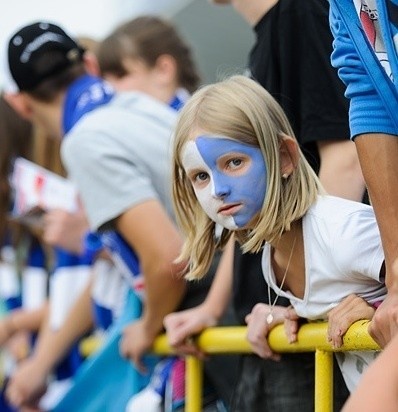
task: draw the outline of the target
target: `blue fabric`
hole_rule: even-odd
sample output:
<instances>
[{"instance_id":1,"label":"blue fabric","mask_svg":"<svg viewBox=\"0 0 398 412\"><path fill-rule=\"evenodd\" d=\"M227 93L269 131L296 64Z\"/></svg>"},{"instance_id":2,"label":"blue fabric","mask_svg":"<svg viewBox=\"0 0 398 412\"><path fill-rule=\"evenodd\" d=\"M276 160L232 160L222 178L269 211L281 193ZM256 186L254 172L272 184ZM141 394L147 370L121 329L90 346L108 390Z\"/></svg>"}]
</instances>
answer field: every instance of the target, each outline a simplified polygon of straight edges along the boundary
<instances>
[{"instance_id":1,"label":"blue fabric","mask_svg":"<svg viewBox=\"0 0 398 412\"><path fill-rule=\"evenodd\" d=\"M347 87L346 96L351 99L350 110L350 122L351 136L354 137L359 134L368 133L377 133L398 134L398 90L381 65L363 30L352 0L330 0L330 23L332 32L334 36L332 59L333 66L337 68L339 76ZM390 26L385 1L377 0L380 25L394 79L398 81L398 62L390 31Z\"/></svg>"},{"instance_id":2,"label":"blue fabric","mask_svg":"<svg viewBox=\"0 0 398 412\"><path fill-rule=\"evenodd\" d=\"M7 381L7 378L3 384L3 386L0 390L0 412L18 412L18 410L10 405L7 400L5 395L5 391L7 386L8 379Z\"/></svg>"},{"instance_id":3,"label":"blue fabric","mask_svg":"<svg viewBox=\"0 0 398 412\"><path fill-rule=\"evenodd\" d=\"M74 377L74 384L64 397L52 411L57 412L119 412L124 411L127 403L130 398L144 388L149 383L150 373L143 375L134 368L130 362L120 356L119 349L119 343L124 326L141 316L141 301L133 291L129 289L123 313L110 329L106 341L98 352L86 360ZM151 373L157 357L145 356L144 361Z\"/></svg>"},{"instance_id":4,"label":"blue fabric","mask_svg":"<svg viewBox=\"0 0 398 412\"><path fill-rule=\"evenodd\" d=\"M65 99L63 118L63 128L64 134L68 133L83 115L109 102L114 97L114 91L108 83L97 77L88 75L84 75L79 78L68 88Z\"/></svg>"},{"instance_id":5,"label":"blue fabric","mask_svg":"<svg viewBox=\"0 0 398 412\"><path fill-rule=\"evenodd\" d=\"M22 298L20 294L19 296L15 296L6 298L4 301L7 311L11 311L15 309L20 308L22 304Z\"/></svg>"},{"instance_id":6,"label":"blue fabric","mask_svg":"<svg viewBox=\"0 0 398 412\"><path fill-rule=\"evenodd\" d=\"M99 234L92 232L87 232L84 239L84 258L88 261L93 262L97 254L103 249L103 245L101 240L101 236Z\"/></svg>"},{"instance_id":7,"label":"blue fabric","mask_svg":"<svg viewBox=\"0 0 398 412\"><path fill-rule=\"evenodd\" d=\"M60 361L55 369L55 376L57 380L67 379L74 375L81 365L83 361L78 344L74 344L69 351L65 358Z\"/></svg>"},{"instance_id":8,"label":"blue fabric","mask_svg":"<svg viewBox=\"0 0 398 412\"><path fill-rule=\"evenodd\" d=\"M175 362L176 357L169 357L159 361L154 370L149 384L153 389L156 392L164 398L166 390L166 385L171 373L172 368Z\"/></svg>"},{"instance_id":9,"label":"blue fabric","mask_svg":"<svg viewBox=\"0 0 398 412\"><path fill-rule=\"evenodd\" d=\"M36 242L31 246L28 257L27 258L27 266L38 268L45 268L46 260L45 254L43 248L40 244L40 243Z\"/></svg>"},{"instance_id":10,"label":"blue fabric","mask_svg":"<svg viewBox=\"0 0 398 412\"><path fill-rule=\"evenodd\" d=\"M111 325L114 319L113 311L112 310L101 305L93 299L92 301L94 322L97 328L104 331L108 329Z\"/></svg>"},{"instance_id":11,"label":"blue fabric","mask_svg":"<svg viewBox=\"0 0 398 412\"><path fill-rule=\"evenodd\" d=\"M129 285L142 300L144 296L144 285L143 276L141 272L138 258L135 252L121 235L115 231L106 231L101 236L101 241L104 246L111 254L116 265L128 280Z\"/></svg>"},{"instance_id":12,"label":"blue fabric","mask_svg":"<svg viewBox=\"0 0 398 412\"><path fill-rule=\"evenodd\" d=\"M63 268L67 267L76 266L80 264L81 260L81 256L74 254L71 253L63 249L59 248L55 248L55 258L56 266L54 269L54 274L58 268Z\"/></svg>"},{"instance_id":13,"label":"blue fabric","mask_svg":"<svg viewBox=\"0 0 398 412\"><path fill-rule=\"evenodd\" d=\"M185 102L180 96L176 95L175 95L173 99L170 101L169 106L175 110L178 111L182 108Z\"/></svg>"},{"instance_id":14,"label":"blue fabric","mask_svg":"<svg viewBox=\"0 0 398 412\"><path fill-rule=\"evenodd\" d=\"M101 239L104 246L107 247L110 252L118 254L125 264L129 273L131 277L137 276L140 272L139 260L136 254L125 240L118 232L114 231L107 231L102 234Z\"/></svg>"}]
</instances>

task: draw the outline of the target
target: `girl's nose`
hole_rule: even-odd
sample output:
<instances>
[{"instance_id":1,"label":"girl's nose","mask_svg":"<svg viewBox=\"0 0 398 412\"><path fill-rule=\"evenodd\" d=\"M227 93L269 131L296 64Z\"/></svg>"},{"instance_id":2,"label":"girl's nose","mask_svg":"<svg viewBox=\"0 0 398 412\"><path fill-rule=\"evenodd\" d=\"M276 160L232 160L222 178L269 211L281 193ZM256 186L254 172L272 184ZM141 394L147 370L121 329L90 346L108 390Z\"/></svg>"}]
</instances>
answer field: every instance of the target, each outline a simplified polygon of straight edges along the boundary
<instances>
[{"instance_id":1,"label":"girl's nose","mask_svg":"<svg viewBox=\"0 0 398 412\"><path fill-rule=\"evenodd\" d=\"M220 198L224 198L230 194L230 187L228 186L229 185L217 183L219 184L215 184L214 191L214 193L215 197Z\"/></svg>"}]
</instances>

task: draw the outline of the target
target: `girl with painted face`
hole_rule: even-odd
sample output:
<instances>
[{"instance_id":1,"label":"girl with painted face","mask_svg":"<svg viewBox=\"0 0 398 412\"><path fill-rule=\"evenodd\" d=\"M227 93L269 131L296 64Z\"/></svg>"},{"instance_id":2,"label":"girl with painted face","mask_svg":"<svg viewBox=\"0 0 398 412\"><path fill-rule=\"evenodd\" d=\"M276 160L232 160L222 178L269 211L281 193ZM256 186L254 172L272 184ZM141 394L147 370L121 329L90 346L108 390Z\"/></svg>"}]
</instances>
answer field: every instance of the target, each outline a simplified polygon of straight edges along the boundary
<instances>
[{"instance_id":1,"label":"girl with painted face","mask_svg":"<svg viewBox=\"0 0 398 412\"><path fill-rule=\"evenodd\" d=\"M204 87L197 91L181 112L175 133L173 157L174 161L173 198L178 221L186 236L180 259L189 261L188 278L195 279L202 277L207 270L216 249L224 247L233 235L246 253L262 251L262 267L269 293L271 288L280 296L288 298L292 305L293 318L302 317L310 320L327 320L329 312L351 294L359 295L371 305L376 305L385 297L384 272L384 258L378 229L372 208L366 205L326 195L318 179L301 153L287 119L277 102L260 86L244 76L233 76L225 81ZM342 354L337 355L348 389L354 389L364 368L376 356L374 352L345 354L344 366ZM268 305L268 312L261 322L275 325L273 311L277 299ZM249 316L248 330L254 337L259 320ZM296 339L297 325L292 322L293 328L287 333L291 341ZM254 352L257 347L251 341Z\"/></svg>"}]
</instances>

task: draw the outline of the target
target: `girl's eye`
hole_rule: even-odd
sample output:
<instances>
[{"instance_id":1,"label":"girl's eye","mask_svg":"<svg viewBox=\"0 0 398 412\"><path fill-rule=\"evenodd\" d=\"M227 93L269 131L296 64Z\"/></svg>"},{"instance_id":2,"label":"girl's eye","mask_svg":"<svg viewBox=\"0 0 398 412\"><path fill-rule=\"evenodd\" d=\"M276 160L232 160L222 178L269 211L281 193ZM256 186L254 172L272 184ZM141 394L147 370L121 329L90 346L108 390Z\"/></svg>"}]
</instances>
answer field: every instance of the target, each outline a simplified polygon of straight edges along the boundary
<instances>
[{"instance_id":1,"label":"girl's eye","mask_svg":"<svg viewBox=\"0 0 398 412\"><path fill-rule=\"evenodd\" d=\"M206 181L208 178L208 173L204 172L198 172L194 177L194 182L200 183Z\"/></svg>"},{"instance_id":2,"label":"girl's eye","mask_svg":"<svg viewBox=\"0 0 398 412\"><path fill-rule=\"evenodd\" d=\"M232 169L236 169L240 167L243 163L243 160L240 158L235 158L231 160L227 163L228 168Z\"/></svg>"}]
</instances>

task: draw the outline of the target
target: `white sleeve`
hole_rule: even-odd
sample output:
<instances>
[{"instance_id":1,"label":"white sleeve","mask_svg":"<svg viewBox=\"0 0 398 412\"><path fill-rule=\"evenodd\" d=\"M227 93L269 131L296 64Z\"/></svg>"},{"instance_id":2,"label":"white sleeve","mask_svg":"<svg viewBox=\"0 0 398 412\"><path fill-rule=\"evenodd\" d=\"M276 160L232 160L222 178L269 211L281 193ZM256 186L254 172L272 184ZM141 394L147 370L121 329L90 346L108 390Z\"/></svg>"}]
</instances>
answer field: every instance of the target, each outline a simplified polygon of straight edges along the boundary
<instances>
[{"instance_id":1,"label":"white sleeve","mask_svg":"<svg viewBox=\"0 0 398 412\"><path fill-rule=\"evenodd\" d=\"M384 259L384 255L379 230L373 212L369 210L361 210L350 214L337 226L332 236L331 245L332 254L337 266L341 271L341 273L351 276L366 277L379 281L384 282L384 279L380 279L380 272Z\"/></svg>"}]
</instances>

